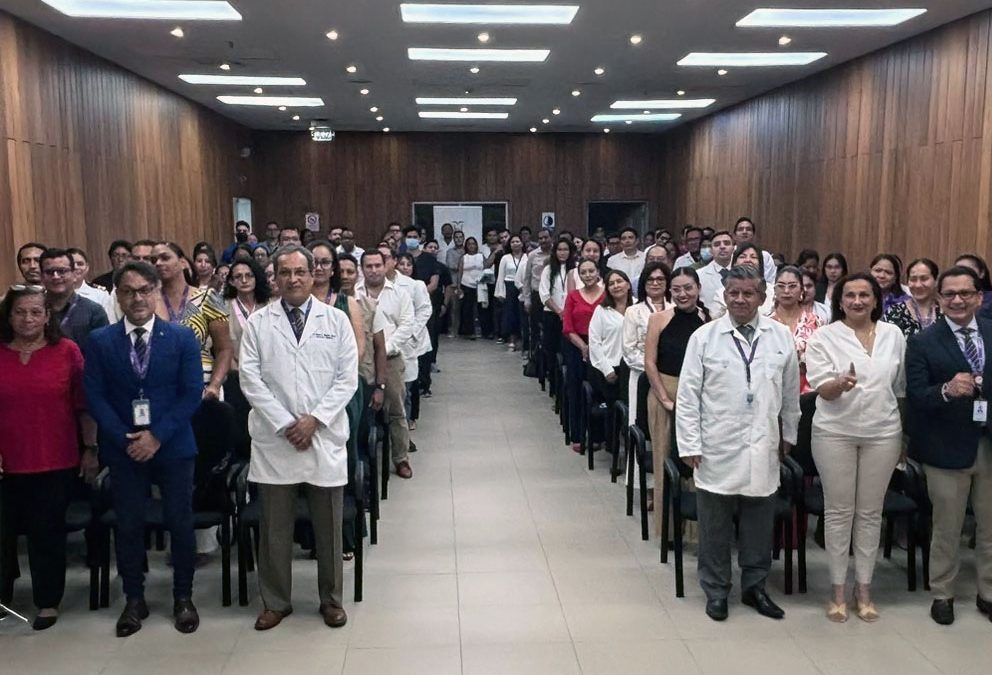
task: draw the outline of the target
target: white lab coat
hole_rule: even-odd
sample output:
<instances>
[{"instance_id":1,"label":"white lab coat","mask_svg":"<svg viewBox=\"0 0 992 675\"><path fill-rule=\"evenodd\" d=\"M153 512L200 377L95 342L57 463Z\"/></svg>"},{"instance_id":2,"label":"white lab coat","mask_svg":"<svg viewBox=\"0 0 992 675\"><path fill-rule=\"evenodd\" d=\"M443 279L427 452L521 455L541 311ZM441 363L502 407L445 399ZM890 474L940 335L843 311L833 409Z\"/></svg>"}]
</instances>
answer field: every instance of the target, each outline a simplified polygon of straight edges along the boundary
<instances>
[{"instance_id":1,"label":"white lab coat","mask_svg":"<svg viewBox=\"0 0 992 675\"><path fill-rule=\"evenodd\" d=\"M252 314L244 330L239 357L241 388L252 408L248 418L252 445L249 480L265 484L309 484L322 487L347 485L348 477L346 444L349 437L349 425L345 409L357 389L358 377L357 348L350 320L343 312L313 298L301 340L297 342L282 302L275 301ZM304 414L313 415L320 423L309 451L297 451L285 437L285 430Z\"/></svg>"},{"instance_id":2,"label":"white lab coat","mask_svg":"<svg viewBox=\"0 0 992 675\"><path fill-rule=\"evenodd\" d=\"M751 368L753 402L749 403L745 365L732 338L736 334L747 356L751 347L736 331L729 315L701 327L690 337L679 382L676 409L676 427L680 457L703 456L694 476L696 487L719 494L761 497L772 495L779 487L779 420L784 440L795 445L800 415L799 400L799 366L793 338L787 327L761 315L757 316L755 336L758 342Z\"/></svg>"},{"instance_id":3,"label":"white lab coat","mask_svg":"<svg viewBox=\"0 0 992 675\"><path fill-rule=\"evenodd\" d=\"M416 327L410 349L404 352L405 382L412 382L418 378L419 370L418 357L431 351L432 345L427 325L433 309L428 291L425 282L397 273L397 286L409 293L413 302Z\"/></svg>"}]
</instances>

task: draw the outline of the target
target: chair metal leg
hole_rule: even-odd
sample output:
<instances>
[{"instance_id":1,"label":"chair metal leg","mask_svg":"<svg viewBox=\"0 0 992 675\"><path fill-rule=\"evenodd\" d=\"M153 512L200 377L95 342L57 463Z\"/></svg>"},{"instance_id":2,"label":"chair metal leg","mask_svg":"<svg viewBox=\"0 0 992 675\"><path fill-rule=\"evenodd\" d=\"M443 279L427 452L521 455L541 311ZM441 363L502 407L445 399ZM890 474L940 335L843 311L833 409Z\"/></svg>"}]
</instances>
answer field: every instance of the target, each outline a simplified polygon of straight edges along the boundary
<instances>
[{"instance_id":1,"label":"chair metal leg","mask_svg":"<svg viewBox=\"0 0 992 675\"><path fill-rule=\"evenodd\" d=\"M613 441L613 453L611 459L611 467L610 469L611 483L616 483L619 474L620 450L622 435L622 429L619 424L619 417L614 411L612 423L610 427L610 437Z\"/></svg>"},{"instance_id":2,"label":"chair metal leg","mask_svg":"<svg viewBox=\"0 0 992 675\"><path fill-rule=\"evenodd\" d=\"M663 476L663 483L664 497L661 501L661 516L662 520L661 525L660 562L664 564L668 562L669 541L670 529L669 525L671 496L671 488L670 479L667 473ZM656 495L655 508L657 514L659 508L658 499L658 495Z\"/></svg>"},{"instance_id":3,"label":"chair metal leg","mask_svg":"<svg viewBox=\"0 0 992 675\"><path fill-rule=\"evenodd\" d=\"M634 468L636 449L629 433L627 446L628 448L627 456L626 477L626 516L633 516Z\"/></svg>"},{"instance_id":4,"label":"chair metal leg","mask_svg":"<svg viewBox=\"0 0 992 675\"><path fill-rule=\"evenodd\" d=\"M785 567L785 595L793 595L793 534L795 531L795 520L794 515L783 522L784 531Z\"/></svg>"},{"instance_id":5,"label":"chair metal leg","mask_svg":"<svg viewBox=\"0 0 992 675\"><path fill-rule=\"evenodd\" d=\"M806 566L806 554L808 519L808 514L802 509L797 509L797 516L799 520L799 524L797 529L799 538L797 555L798 559L798 587L799 593L805 594L807 591Z\"/></svg>"},{"instance_id":6,"label":"chair metal leg","mask_svg":"<svg viewBox=\"0 0 992 675\"><path fill-rule=\"evenodd\" d=\"M894 537L894 531L895 519L886 516L885 521L886 519L884 534L884 544L883 555L885 559L890 559L892 552L892 545Z\"/></svg>"},{"instance_id":7,"label":"chair metal leg","mask_svg":"<svg viewBox=\"0 0 992 675\"><path fill-rule=\"evenodd\" d=\"M930 591L930 536L929 527L920 529L920 542L923 580L923 586L926 591ZM917 516L921 519L925 516Z\"/></svg>"},{"instance_id":8,"label":"chair metal leg","mask_svg":"<svg viewBox=\"0 0 992 675\"><path fill-rule=\"evenodd\" d=\"M231 580L231 529L230 518L225 516L221 524L221 549L222 581L222 606L229 607L232 603Z\"/></svg>"},{"instance_id":9,"label":"chair metal leg","mask_svg":"<svg viewBox=\"0 0 992 675\"><path fill-rule=\"evenodd\" d=\"M391 452L388 427L383 435L380 464L381 470L381 478L380 497L383 501L388 500L388 488L389 474L391 463Z\"/></svg>"},{"instance_id":10,"label":"chair metal leg","mask_svg":"<svg viewBox=\"0 0 992 675\"><path fill-rule=\"evenodd\" d=\"M356 535L356 546L354 558L355 568L354 591L354 602L361 602L363 598L363 570L364 548L364 513L358 513L356 517L355 527Z\"/></svg>"},{"instance_id":11,"label":"chair metal leg","mask_svg":"<svg viewBox=\"0 0 992 675\"><path fill-rule=\"evenodd\" d=\"M639 462L638 476L639 482L639 498L641 529L641 536L643 542L649 539L648 525L647 504L646 472L645 467Z\"/></svg>"},{"instance_id":12,"label":"chair metal leg","mask_svg":"<svg viewBox=\"0 0 992 675\"><path fill-rule=\"evenodd\" d=\"M684 597L683 553L683 522L681 510L681 505L675 500L674 507L673 523L674 531L673 535L674 541L675 572L676 590L676 598Z\"/></svg>"},{"instance_id":13,"label":"chair metal leg","mask_svg":"<svg viewBox=\"0 0 992 675\"><path fill-rule=\"evenodd\" d=\"M93 564L89 564L89 607L90 611L95 611L99 609L99 592L100 588L99 575L99 565Z\"/></svg>"},{"instance_id":14,"label":"chair metal leg","mask_svg":"<svg viewBox=\"0 0 992 675\"><path fill-rule=\"evenodd\" d=\"M247 579L248 567L251 556L251 549L250 542L247 541L248 535L247 527L239 523L238 531L236 535L238 548L238 592L239 606L248 606L248 594Z\"/></svg>"},{"instance_id":15,"label":"chair metal leg","mask_svg":"<svg viewBox=\"0 0 992 675\"><path fill-rule=\"evenodd\" d=\"M916 549L916 534L913 527L912 519L912 515L907 515L905 522L907 533L907 570L908 590L914 593L917 589Z\"/></svg>"},{"instance_id":16,"label":"chair metal leg","mask_svg":"<svg viewBox=\"0 0 992 675\"><path fill-rule=\"evenodd\" d=\"M101 608L109 607L110 577L110 544L111 530L109 527L104 529L100 538L100 600L99 604Z\"/></svg>"}]
</instances>

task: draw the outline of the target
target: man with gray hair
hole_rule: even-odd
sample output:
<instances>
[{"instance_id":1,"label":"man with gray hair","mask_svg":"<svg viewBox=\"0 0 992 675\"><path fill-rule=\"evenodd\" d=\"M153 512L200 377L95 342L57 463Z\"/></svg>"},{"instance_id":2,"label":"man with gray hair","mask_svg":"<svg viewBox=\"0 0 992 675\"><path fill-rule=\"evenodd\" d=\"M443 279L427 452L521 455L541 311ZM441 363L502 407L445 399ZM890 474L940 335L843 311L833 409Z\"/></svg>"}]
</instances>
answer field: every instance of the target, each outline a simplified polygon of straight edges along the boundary
<instances>
[{"instance_id":1,"label":"man with gray hair","mask_svg":"<svg viewBox=\"0 0 992 675\"><path fill-rule=\"evenodd\" d=\"M341 627L348 620L343 606L342 536L343 492L348 480L347 444L349 425L345 409L357 389L358 367L357 346L349 318L341 311L312 297L314 260L311 253L298 245L285 244L273 255L273 263L280 299L252 314L244 330L239 358L241 387L252 408L248 419L252 445L249 479L258 484L261 507L258 571L262 609L255 623L256 630L270 630L292 611L292 552L297 496L301 491L307 500L314 531L318 573L319 611L327 627Z\"/></svg>"},{"instance_id":2,"label":"man with gray hair","mask_svg":"<svg viewBox=\"0 0 992 675\"><path fill-rule=\"evenodd\" d=\"M676 422L679 456L695 470L699 531L698 579L707 597L706 614L718 622L728 618L727 599L732 586L731 549L735 514L739 519L738 547L743 602L769 618L781 619L785 613L766 595L765 584L771 562L776 492L779 486L780 454L796 442L799 418L799 364L789 329L757 312L765 299L766 283L754 266L732 267L723 282L728 314L699 328L689 339L679 383L676 410Z\"/></svg>"}]
</instances>

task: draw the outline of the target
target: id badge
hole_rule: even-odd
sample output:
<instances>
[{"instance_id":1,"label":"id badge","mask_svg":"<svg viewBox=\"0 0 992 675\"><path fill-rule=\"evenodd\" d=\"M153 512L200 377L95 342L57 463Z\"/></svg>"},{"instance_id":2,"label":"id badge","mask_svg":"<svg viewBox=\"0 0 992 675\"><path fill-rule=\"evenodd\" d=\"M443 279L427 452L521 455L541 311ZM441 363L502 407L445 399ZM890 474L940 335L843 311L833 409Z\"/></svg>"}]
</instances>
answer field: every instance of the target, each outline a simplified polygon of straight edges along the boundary
<instances>
[{"instance_id":1,"label":"id badge","mask_svg":"<svg viewBox=\"0 0 992 675\"><path fill-rule=\"evenodd\" d=\"M983 423L983 424L987 422L988 408L988 400L980 399L973 402L973 422Z\"/></svg>"},{"instance_id":2,"label":"id badge","mask_svg":"<svg viewBox=\"0 0 992 675\"><path fill-rule=\"evenodd\" d=\"M133 425L136 427L146 427L151 425L150 406L150 401L146 399L136 399L132 401Z\"/></svg>"}]
</instances>

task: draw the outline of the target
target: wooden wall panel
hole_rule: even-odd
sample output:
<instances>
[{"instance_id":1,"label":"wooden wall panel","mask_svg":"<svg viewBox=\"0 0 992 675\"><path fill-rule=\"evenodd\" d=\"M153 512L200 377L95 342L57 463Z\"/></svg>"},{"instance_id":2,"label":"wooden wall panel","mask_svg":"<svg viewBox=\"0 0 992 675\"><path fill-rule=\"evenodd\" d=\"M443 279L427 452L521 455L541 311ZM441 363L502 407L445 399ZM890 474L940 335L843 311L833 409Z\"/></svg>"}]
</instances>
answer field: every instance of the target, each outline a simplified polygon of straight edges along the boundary
<instances>
[{"instance_id":1,"label":"wooden wall panel","mask_svg":"<svg viewBox=\"0 0 992 675\"><path fill-rule=\"evenodd\" d=\"M892 250L906 259L926 254L947 265L959 252L976 251L987 257L992 253L990 230L992 178L992 74L989 69L991 12L982 12L682 127L663 136L664 185L658 222L730 225L743 213L757 219L761 242L792 257L803 247L845 251L855 267L864 266L875 252Z\"/></svg>"},{"instance_id":2,"label":"wooden wall panel","mask_svg":"<svg viewBox=\"0 0 992 675\"><path fill-rule=\"evenodd\" d=\"M250 138L247 131L211 112L0 11L0 197L0 256L11 264L0 265L0 282L4 287L16 278L15 249L27 241L38 240L51 245L82 247L91 253L95 274L107 268L105 249L114 238L171 238L188 247L201 238L216 242L230 240L233 198L243 191L237 176L248 173L248 163L237 152Z\"/></svg>"},{"instance_id":3,"label":"wooden wall panel","mask_svg":"<svg viewBox=\"0 0 992 675\"><path fill-rule=\"evenodd\" d=\"M654 225L663 199L661 136L629 134L548 134L340 133L332 143L313 143L305 133L256 133L252 184L257 222L270 219L299 225L307 211L320 212L324 232L330 224L354 227L360 243L372 243L390 221L408 222L413 201L509 201L511 225L538 227L542 211L555 211L561 228L584 231L588 200L648 200L650 224Z\"/></svg>"}]
</instances>

